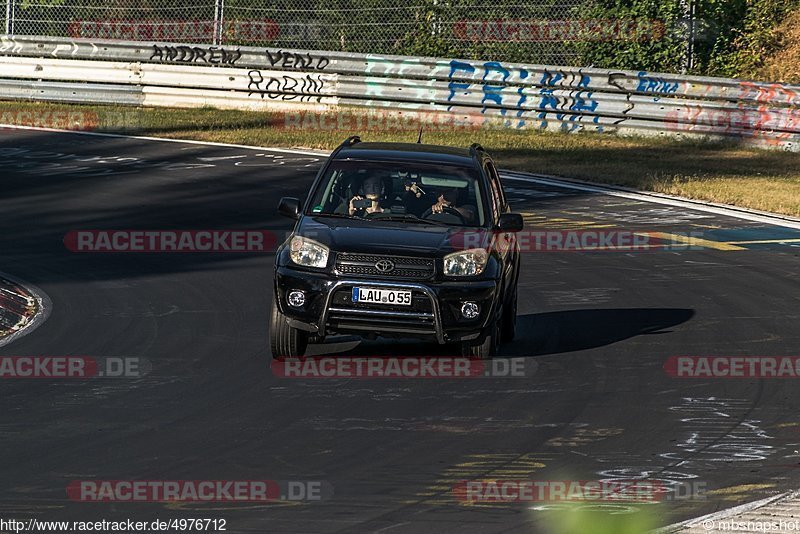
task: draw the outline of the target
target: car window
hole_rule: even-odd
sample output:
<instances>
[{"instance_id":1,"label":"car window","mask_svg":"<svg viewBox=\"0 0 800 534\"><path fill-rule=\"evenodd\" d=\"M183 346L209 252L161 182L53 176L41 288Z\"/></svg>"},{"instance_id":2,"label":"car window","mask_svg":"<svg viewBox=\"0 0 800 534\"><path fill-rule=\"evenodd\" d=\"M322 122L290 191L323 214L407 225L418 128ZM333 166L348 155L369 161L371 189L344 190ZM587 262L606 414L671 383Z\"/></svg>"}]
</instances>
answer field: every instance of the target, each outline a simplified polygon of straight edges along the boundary
<instances>
[{"instance_id":1,"label":"car window","mask_svg":"<svg viewBox=\"0 0 800 534\"><path fill-rule=\"evenodd\" d=\"M413 162L393 162L345 160L332 162L313 193L307 214L328 214L340 216L366 218L389 218L393 215L404 216L409 219L428 219L447 224L477 226L484 226L487 220L484 197L481 193L479 174L471 167ZM458 213L430 213L437 204L451 208Z\"/></svg>"}]
</instances>

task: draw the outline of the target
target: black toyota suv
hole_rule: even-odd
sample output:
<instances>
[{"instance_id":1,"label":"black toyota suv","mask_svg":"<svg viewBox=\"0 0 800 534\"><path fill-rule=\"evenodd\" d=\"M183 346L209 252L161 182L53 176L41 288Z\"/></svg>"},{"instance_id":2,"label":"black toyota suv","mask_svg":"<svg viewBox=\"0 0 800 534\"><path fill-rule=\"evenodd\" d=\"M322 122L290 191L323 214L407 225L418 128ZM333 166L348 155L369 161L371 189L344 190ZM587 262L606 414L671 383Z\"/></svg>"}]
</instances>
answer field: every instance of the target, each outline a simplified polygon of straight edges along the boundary
<instances>
[{"instance_id":1,"label":"black toyota suv","mask_svg":"<svg viewBox=\"0 0 800 534\"><path fill-rule=\"evenodd\" d=\"M303 356L309 342L318 343L333 334L353 334L365 337L410 337L443 343L459 343L462 356L486 359L493 357L501 341L514 339L520 257L515 234L523 228L522 216L511 213L496 169L489 155L477 143L466 149L420 144L363 142L352 136L333 152L317 176L305 201L284 197L277 206L280 213L297 221L289 238L277 249L269 340L274 358Z\"/></svg>"}]
</instances>

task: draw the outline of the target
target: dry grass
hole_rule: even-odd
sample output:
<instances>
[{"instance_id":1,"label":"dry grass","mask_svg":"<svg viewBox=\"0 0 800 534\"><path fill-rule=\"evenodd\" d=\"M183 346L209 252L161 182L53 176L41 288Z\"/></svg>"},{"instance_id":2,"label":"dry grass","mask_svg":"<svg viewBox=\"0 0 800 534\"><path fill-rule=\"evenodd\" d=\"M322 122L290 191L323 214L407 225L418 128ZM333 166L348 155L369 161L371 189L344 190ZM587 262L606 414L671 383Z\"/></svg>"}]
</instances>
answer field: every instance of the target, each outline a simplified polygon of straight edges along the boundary
<instances>
[{"instance_id":1,"label":"dry grass","mask_svg":"<svg viewBox=\"0 0 800 534\"><path fill-rule=\"evenodd\" d=\"M797 10L785 19L776 31L781 45L778 50L764 60L764 66L755 73L755 79L770 80L779 80L785 83L800 83L800 10Z\"/></svg>"},{"instance_id":2,"label":"dry grass","mask_svg":"<svg viewBox=\"0 0 800 534\"><path fill-rule=\"evenodd\" d=\"M531 131L490 130L486 131L431 131L424 134L425 143L465 146L479 141L503 168L584 179L602 183L615 184L791 215L800 216L800 154L747 148L735 144L648 138L625 138L596 134L566 134ZM128 131L134 134L252 145L332 149L349 135L360 134L365 140L416 141L417 132L353 131L288 130L281 127L281 120L266 113L196 109L144 109L72 106L51 104L0 102L0 116L9 111L29 111L80 110L103 117L110 113L129 113L134 120ZM99 129L110 131L120 130L118 125Z\"/></svg>"}]
</instances>

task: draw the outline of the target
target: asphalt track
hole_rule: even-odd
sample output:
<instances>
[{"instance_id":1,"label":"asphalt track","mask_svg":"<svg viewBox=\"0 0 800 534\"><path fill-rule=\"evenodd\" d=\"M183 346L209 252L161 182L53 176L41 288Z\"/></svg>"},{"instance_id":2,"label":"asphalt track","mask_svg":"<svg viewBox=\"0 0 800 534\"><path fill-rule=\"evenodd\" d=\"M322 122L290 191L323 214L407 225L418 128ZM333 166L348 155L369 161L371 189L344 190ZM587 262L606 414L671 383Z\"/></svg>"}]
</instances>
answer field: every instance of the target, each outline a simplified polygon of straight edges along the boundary
<instances>
[{"instance_id":1,"label":"asphalt track","mask_svg":"<svg viewBox=\"0 0 800 534\"><path fill-rule=\"evenodd\" d=\"M663 525L797 487L800 479L800 391L795 380L675 379L663 372L665 359L675 355L797 355L800 342L799 232L704 212L506 179L508 195L532 226L561 230L612 227L667 233L702 232L709 245L700 250L652 250L645 252L555 252L523 254L518 341L504 347L502 358L522 357L536 371L526 378L485 378L466 380L294 380L277 378L270 372L267 329L273 258L272 254L75 254L64 248L63 235L74 229L267 229L283 235L292 225L275 212L279 196L304 196L321 158L273 151L31 131L0 132L0 269L41 287L52 300L52 314L36 331L0 349L1 356L62 355L144 358L153 365L150 374L135 380L0 380L0 517L76 520L123 519L226 518L230 532L546 532L542 503L462 504L449 490L458 481L476 479L646 479L699 482L707 489L702 498L674 500L644 506ZM301 480L330 482L335 494L323 502L262 504L90 503L69 501L64 488L77 479L130 480ZM344 342L310 347L313 354L443 354L436 345ZM642 513L625 504L603 503L598 508L617 514Z\"/></svg>"}]
</instances>

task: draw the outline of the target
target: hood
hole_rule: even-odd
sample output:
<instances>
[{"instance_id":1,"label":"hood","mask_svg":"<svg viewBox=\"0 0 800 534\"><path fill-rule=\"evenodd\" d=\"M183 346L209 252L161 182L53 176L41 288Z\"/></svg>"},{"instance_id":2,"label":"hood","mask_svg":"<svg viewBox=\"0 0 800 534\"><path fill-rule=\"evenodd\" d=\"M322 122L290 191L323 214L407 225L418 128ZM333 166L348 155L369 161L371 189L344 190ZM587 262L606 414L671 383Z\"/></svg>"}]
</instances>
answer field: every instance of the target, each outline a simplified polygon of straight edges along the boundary
<instances>
[{"instance_id":1,"label":"hood","mask_svg":"<svg viewBox=\"0 0 800 534\"><path fill-rule=\"evenodd\" d=\"M335 252L343 252L431 257L441 257L456 250L464 250L465 245L481 243L490 234L488 230L481 228L446 226L411 223L381 221L377 219L349 219L320 216L305 216L295 233L322 243Z\"/></svg>"}]
</instances>

